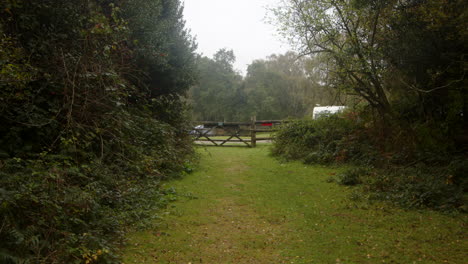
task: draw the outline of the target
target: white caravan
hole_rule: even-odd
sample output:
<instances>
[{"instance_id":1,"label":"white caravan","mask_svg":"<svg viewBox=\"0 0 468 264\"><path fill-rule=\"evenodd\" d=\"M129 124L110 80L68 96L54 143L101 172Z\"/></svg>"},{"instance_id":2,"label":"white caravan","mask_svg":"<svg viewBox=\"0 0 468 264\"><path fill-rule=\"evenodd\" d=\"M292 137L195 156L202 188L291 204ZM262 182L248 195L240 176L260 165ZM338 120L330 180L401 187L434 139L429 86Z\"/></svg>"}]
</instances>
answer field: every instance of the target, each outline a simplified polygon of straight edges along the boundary
<instances>
[{"instance_id":1,"label":"white caravan","mask_svg":"<svg viewBox=\"0 0 468 264\"><path fill-rule=\"evenodd\" d=\"M345 106L318 106L313 108L313 119L316 119L321 117L325 117L344 111L344 109L347 107Z\"/></svg>"}]
</instances>

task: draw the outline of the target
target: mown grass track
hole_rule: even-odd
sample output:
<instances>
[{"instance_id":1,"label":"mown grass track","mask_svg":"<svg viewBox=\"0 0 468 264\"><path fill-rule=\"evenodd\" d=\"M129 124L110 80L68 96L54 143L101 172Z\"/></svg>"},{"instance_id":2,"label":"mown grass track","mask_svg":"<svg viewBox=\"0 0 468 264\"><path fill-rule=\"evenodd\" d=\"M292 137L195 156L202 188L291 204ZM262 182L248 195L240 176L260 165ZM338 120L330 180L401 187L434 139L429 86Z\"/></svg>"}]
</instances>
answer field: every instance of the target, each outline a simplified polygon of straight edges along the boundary
<instances>
[{"instance_id":1,"label":"mown grass track","mask_svg":"<svg viewBox=\"0 0 468 264\"><path fill-rule=\"evenodd\" d=\"M282 163L269 156L268 145L252 149L242 147L220 148L213 147L197 149L202 157L197 171L180 180L171 182L167 186L174 186L180 195L177 200L168 210L158 230L149 230L135 233L130 236L129 244L124 253L124 263L193 263L253 263L418 263L465 263L468 246L466 238L466 215L450 216L431 211L406 211L382 204L353 203L348 198L353 189L326 182L330 175L340 172L340 168L304 165L300 163Z\"/></svg>"}]
</instances>

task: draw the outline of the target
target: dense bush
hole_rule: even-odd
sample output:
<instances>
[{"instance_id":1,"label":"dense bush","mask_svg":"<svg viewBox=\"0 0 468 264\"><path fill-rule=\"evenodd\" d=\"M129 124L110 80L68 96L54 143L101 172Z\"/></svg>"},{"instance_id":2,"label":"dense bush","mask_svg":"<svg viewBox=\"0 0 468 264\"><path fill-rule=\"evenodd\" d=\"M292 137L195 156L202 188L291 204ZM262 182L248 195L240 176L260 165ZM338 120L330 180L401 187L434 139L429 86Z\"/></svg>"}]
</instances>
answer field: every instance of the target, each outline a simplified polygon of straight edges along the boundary
<instances>
[{"instance_id":1,"label":"dense bush","mask_svg":"<svg viewBox=\"0 0 468 264\"><path fill-rule=\"evenodd\" d=\"M449 210L458 209L466 212L466 201L464 197L467 187L466 174L461 174L468 164L466 161L462 164L452 165L441 167L429 167L423 164L410 168L386 170L379 170L370 177L370 176L364 178L364 191L369 193L369 199L385 200L393 202L403 207L410 208L417 208L428 207L443 210Z\"/></svg>"},{"instance_id":2,"label":"dense bush","mask_svg":"<svg viewBox=\"0 0 468 264\"><path fill-rule=\"evenodd\" d=\"M366 121L365 113L361 114L361 119L350 118L350 113L342 115L337 115L316 120L298 120L287 123L276 134L272 150L273 154L282 158L300 160L306 163L315 163L324 164L345 162L357 166L340 174L333 180L342 185L353 185L362 184L364 192L369 193L369 198L390 201L405 207L427 207L444 210L450 210L455 209L466 210L464 194L468 188L466 179L468 164L465 157L453 147L453 143L449 140L442 141L443 134L433 133L437 128L432 129L426 125L415 123L411 126L407 126L404 130L400 127L394 126L386 138L379 135L379 129L371 128L376 125ZM430 142L440 147L426 146ZM405 132L405 137L400 136Z\"/></svg>"},{"instance_id":3,"label":"dense bush","mask_svg":"<svg viewBox=\"0 0 468 264\"><path fill-rule=\"evenodd\" d=\"M274 145L272 150L273 154L288 159L298 159L308 163L320 163L341 162L354 161L360 163L370 163L371 155L374 151L373 146L369 140L366 129L361 122L356 120L349 115L347 117L332 115L332 116L315 120L294 120L283 125L279 131L275 134Z\"/></svg>"},{"instance_id":4,"label":"dense bush","mask_svg":"<svg viewBox=\"0 0 468 264\"><path fill-rule=\"evenodd\" d=\"M194 43L184 28L179 1L97 1L33 0L0 1L0 263L119 263L116 248L127 227L143 225L158 214L153 209L165 205L172 196L171 191L161 189L161 180L182 175L192 152L190 141L185 134L184 105L179 98L194 81Z\"/></svg>"},{"instance_id":5,"label":"dense bush","mask_svg":"<svg viewBox=\"0 0 468 264\"><path fill-rule=\"evenodd\" d=\"M361 184L364 177L369 176L370 174L370 170L366 168L360 167L356 167L358 168L353 168L345 171L337 175L337 183L344 185L352 186L354 185Z\"/></svg>"},{"instance_id":6,"label":"dense bush","mask_svg":"<svg viewBox=\"0 0 468 264\"><path fill-rule=\"evenodd\" d=\"M131 124L123 130L122 136L129 136L134 133L128 140L122 139L117 143L128 145L114 150L114 156L103 159L90 153L83 153L88 161L77 161L67 153L56 154L45 152L23 158L4 159L0 173L2 208L2 255L4 263L27 260L34 264L41 260L50 263L81 263L85 260L91 260L94 255L99 255L99 263L114 262L116 258L114 250L115 242L124 231L125 226L134 223L140 225L158 215L148 210L165 205L168 198L160 187L161 180L176 172L180 173L186 156L190 150L176 142L172 127L159 123L151 118L134 118L123 121ZM64 148L70 143L63 142Z\"/></svg>"}]
</instances>

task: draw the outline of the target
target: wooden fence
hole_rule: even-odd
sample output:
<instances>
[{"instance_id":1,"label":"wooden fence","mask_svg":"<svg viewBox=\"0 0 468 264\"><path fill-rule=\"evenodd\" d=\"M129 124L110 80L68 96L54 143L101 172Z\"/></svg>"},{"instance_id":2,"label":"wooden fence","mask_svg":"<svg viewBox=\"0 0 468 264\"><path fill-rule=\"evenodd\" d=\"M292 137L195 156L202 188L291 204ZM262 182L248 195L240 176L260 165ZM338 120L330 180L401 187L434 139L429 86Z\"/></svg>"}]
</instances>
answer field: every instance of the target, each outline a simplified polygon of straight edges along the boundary
<instances>
[{"instance_id":1,"label":"wooden fence","mask_svg":"<svg viewBox=\"0 0 468 264\"><path fill-rule=\"evenodd\" d=\"M257 133L264 132L275 132L277 126L285 122L282 120L258 120L254 117L252 117L250 122L225 122L203 121L194 121L192 124L192 129L189 133L194 136L194 141L198 144L205 145L222 146L234 146L225 144L231 142L233 143L245 145L249 147L256 147L257 141L268 141L272 140L271 135L265 136L257 135Z\"/></svg>"}]
</instances>

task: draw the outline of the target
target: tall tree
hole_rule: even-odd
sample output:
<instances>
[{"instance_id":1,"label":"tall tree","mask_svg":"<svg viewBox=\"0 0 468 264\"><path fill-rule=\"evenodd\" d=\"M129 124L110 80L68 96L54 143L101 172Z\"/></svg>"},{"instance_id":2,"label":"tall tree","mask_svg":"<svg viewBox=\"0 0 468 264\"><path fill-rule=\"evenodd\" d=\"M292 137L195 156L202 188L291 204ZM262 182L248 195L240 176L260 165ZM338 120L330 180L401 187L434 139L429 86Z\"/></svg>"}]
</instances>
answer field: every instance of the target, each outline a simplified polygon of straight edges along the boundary
<instances>
[{"instance_id":1,"label":"tall tree","mask_svg":"<svg viewBox=\"0 0 468 264\"><path fill-rule=\"evenodd\" d=\"M190 91L189 96L193 109L193 118L199 120L235 120L240 118L240 112L243 108L243 97L240 89L242 81L242 77L234 70L233 65L235 61L235 56L232 50L221 49L215 54L213 59L202 57L198 58L198 69L200 74L198 84L192 87Z\"/></svg>"},{"instance_id":2,"label":"tall tree","mask_svg":"<svg viewBox=\"0 0 468 264\"><path fill-rule=\"evenodd\" d=\"M414 0L405 1L393 0L389 1L379 0L286 0L283 6L274 11L285 36L296 44L302 55L325 58L327 66L327 80L332 86L365 99L379 113L385 129L394 126L408 134L421 134L413 138L431 137L438 142L446 141L447 149L459 148L462 144L455 143L455 138L468 130L467 114L468 108L466 73L467 36L466 1L456 0L430 0L426 1ZM425 144L426 148L435 144ZM432 131L426 134L421 130Z\"/></svg>"},{"instance_id":3,"label":"tall tree","mask_svg":"<svg viewBox=\"0 0 468 264\"><path fill-rule=\"evenodd\" d=\"M232 65L236 56L231 52L223 49L216 53L213 60L202 56L199 60L200 80L198 85L192 87L190 94L195 119L228 120L248 120L252 115L260 119L282 119L290 117L299 118L307 115L311 115L313 107L317 104L322 104L326 105L339 102L340 97L330 89L326 89L327 84L321 71L317 70L323 62L319 60L300 57L294 52L289 52L285 54L272 55L265 59L252 62L248 68L247 76L243 78L233 70Z\"/></svg>"},{"instance_id":4,"label":"tall tree","mask_svg":"<svg viewBox=\"0 0 468 264\"><path fill-rule=\"evenodd\" d=\"M245 92L250 112L259 116L264 119L282 119L290 117L299 118L312 114L313 107L317 104L326 105L342 103L341 99L346 99L328 88L326 80L319 70L322 62L316 58L306 58L293 52L288 52L284 54L272 55L263 60L256 60L249 66L247 75L245 79Z\"/></svg>"},{"instance_id":5,"label":"tall tree","mask_svg":"<svg viewBox=\"0 0 468 264\"><path fill-rule=\"evenodd\" d=\"M388 89L383 82L381 75L385 65L382 56L381 48L375 40L380 37L382 31L381 18L385 1L372 1L368 8L364 8L357 3L366 1L311 0L285 0L285 5L275 10L279 22L285 30L284 34L297 45L302 55L310 55L323 54L322 58L326 58L329 65L329 76L334 86L365 98L369 104L376 108L383 118L390 113L390 105L388 97Z\"/></svg>"},{"instance_id":6,"label":"tall tree","mask_svg":"<svg viewBox=\"0 0 468 264\"><path fill-rule=\"evenodd\" d=\"M466 114L468 110L468 86L465 79L467 67L466 56L468 51L467 40L468 21L466 17L466 1L440 1L430 0L428 1L405 1L392 6L392 13L398 15L391 15L384 17L386 26L384 37L376 40L382 48L388 67L385 77L394 92L393 100L400 101L400 112L410 112L404 115L412 121L416 119L423 119L429 122L444 123L452 130L458 130L464 122L467 129L468 121ZM453 133L463 133L460 131L453 131Z\"/></svg>"}]
</instances>

